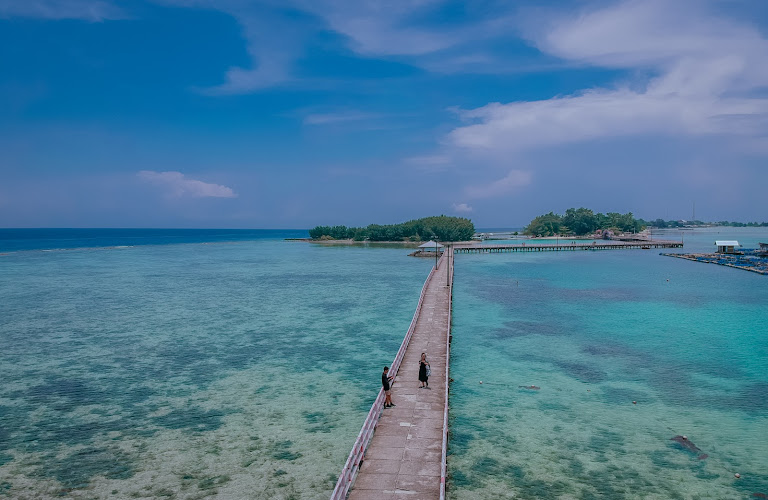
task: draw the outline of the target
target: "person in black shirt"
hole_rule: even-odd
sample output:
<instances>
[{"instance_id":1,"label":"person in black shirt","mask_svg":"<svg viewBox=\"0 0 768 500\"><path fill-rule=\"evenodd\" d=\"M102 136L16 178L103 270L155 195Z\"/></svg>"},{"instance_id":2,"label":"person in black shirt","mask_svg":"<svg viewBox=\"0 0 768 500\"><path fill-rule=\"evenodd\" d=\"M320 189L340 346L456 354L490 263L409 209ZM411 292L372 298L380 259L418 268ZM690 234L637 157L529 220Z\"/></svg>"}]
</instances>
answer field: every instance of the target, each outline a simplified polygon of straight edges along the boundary
<instances>
[{"instance_id":1,"label":"person in black shirt","mask_svg":"<svg viewBox=\"0 0 768 500\"><path fill-rule=\"evenodd\" d=\"M382 385L385 392L385 397L384 408L397 406L391 402L391 382L393 381L393 377L388 376L389 367L385 366L383 370L382 377Z\"/></svg>"}]
</instances>

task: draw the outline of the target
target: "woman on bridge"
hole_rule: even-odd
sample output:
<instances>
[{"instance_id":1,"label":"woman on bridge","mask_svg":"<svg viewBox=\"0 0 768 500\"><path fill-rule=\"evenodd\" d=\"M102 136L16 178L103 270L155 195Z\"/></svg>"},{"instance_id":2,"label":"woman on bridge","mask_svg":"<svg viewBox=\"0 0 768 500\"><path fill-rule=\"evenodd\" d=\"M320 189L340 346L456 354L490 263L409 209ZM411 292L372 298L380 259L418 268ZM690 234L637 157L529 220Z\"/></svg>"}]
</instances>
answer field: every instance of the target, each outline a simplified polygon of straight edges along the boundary
<instances>
[{"instance_id":1,"label":"woman on bridge","mask_svg":"<svg viewBox=\"0 0 768 500\"><path fill-rule=\"evenodd\" d=\"M419 373L418 377L421 384L419 388L428 388L428 379L429 375L430 367L429 363L426 358L426 353L422 353L421 358L419 362Z\"/></svg>"}]
</instances>

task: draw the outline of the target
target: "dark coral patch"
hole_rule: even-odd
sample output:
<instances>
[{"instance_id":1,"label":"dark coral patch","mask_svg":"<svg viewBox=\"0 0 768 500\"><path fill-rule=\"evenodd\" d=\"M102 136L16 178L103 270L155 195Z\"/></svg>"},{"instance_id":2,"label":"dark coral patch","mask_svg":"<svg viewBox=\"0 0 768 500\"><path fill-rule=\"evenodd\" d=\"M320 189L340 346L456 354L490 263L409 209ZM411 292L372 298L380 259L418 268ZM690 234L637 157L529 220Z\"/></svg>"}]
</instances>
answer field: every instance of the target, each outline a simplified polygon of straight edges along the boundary
<instances>
[{"instance_id":1,"label":"dark coral patch","mask_svg":"<svg viewBox=\"0 0 768 500\"><path fill-rule=\"evenodd\" d=\"M156 424L166 428L175 429L186 429L198 431L211 431L219 429L223 425L222 420L223 413L219 411L207 411L194 407L177 409L165 415L153 418Z\"/></svg>"}]
</instances>

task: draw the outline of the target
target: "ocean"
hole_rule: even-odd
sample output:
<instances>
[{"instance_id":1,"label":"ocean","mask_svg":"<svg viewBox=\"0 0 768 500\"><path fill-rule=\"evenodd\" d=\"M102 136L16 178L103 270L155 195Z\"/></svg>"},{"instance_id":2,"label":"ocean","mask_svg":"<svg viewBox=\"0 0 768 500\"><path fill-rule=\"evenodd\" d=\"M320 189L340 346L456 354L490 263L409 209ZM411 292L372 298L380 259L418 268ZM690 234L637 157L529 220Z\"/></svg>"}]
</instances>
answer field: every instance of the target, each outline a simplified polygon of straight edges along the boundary
<instances>
[{"instance_id":1,"label":"ocean","mask_svg":"<svg viewBox=\"0 0 768 500\"><path fill-rule=\"evenodd\" d=\"M284 239L307 236L307 231L237 230L71 230L0 230L0 498L272 498L281 499L328 498L378 388L380 368L391 361L407 329L432 261L407 257L408 249L316 245ZM519 254L457 255L455 265L448 498L499 498L745 498L768 491L768 280L756 273L660 256L656 250ZM720 228L666 233L662 237L685 239L686 251L711 251L715 239L738 239L747 247L768 239L766 229ZM689 451L671 438L684 434L701 452Z\"/></svg>"},{"instance_id":2,"label":"ocean","mask_svg":"<svg viewBox=\"0 0 768 500\"><path fill-rule=\"evenodd\" d=\"M0 498L49 498L256 498L299 499L328 497L380 386L381 367L391 362L408 327L431 262L407 257L404 249L323 246L283 240L287 237L307 236L307 231L216 231L29 230L29 242L16 230L0 230L0 398Z\"/></svg>"},{"instance_id":3,"label":"ocean","mask_svg":"<svg viewBox=\"0 0 768 500\"><path fill-rule=\"evenodd\" d=\"M454 312L448 489L450 499L520 498L525 499L745 499L768 493L768 280L765 276L737 269L664 257L656 250L458 255L455 267ZM735 239L752 248L768 238L768 229L714 228L683 232L663 231L653 237L686 241L684 251L713 251L715 239ZM686 448L671 438L684 435L699 451Z\"/></svg>"}]
</instances>

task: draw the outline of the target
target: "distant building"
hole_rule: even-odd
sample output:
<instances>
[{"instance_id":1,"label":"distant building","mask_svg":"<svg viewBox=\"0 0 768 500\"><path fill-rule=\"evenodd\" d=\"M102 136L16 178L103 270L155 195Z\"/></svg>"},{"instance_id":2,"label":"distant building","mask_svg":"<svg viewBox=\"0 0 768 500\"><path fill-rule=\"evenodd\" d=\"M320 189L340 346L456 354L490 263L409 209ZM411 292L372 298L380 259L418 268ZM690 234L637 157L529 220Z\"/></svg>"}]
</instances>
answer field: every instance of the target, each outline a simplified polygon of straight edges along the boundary
<instances>
[{"instance_id":1,"label":"distant building","mask_svg":"<svg viewBox=\"0 0 768 500\"><path fill-rule=\"evenodd\" d=\"M717 240L715 243L717 247L717 253L731 254L737 253L735 248L742 246L735 240Z\"/></svg>"}]
</instances>

